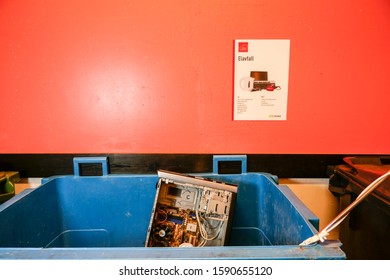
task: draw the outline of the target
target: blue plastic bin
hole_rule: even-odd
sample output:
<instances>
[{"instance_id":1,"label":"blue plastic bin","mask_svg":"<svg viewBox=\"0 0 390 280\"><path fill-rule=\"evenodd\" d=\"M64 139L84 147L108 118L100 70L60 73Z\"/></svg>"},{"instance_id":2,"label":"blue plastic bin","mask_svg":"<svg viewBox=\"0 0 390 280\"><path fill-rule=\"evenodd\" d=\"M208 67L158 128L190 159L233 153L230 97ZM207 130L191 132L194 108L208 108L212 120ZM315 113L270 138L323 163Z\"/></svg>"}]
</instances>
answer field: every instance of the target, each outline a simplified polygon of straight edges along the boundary
<instances>
[{"instance_id":1,"label":"blue plastic bin","mask_svg":"<svg viewBox=\"0 0 390 280\"><path fill-rule=\"evenodd\" d=\"M107 158L74 158L74 176L57 176L44 179L42 185L35 189L29 189L17 195L0 206L0 258L11 259L109 259L165 258L182 259L196 258L219 259L344 259L345 255L338 242L329 244L300 247L299 243L317 232L319 221L297 198L287 186L277 185L277 177L267 174L246 172L246 156L213 156L213 173L195 175L232 183L239 184L229 246L193 248L148 248L144 247L158 179L157 175L108 175ZM218 161L242 161L242 173L231 175L218 174ZM102 163L103 176L80 176L79 167L81 163Z\"/></svg>"}]
</instances>

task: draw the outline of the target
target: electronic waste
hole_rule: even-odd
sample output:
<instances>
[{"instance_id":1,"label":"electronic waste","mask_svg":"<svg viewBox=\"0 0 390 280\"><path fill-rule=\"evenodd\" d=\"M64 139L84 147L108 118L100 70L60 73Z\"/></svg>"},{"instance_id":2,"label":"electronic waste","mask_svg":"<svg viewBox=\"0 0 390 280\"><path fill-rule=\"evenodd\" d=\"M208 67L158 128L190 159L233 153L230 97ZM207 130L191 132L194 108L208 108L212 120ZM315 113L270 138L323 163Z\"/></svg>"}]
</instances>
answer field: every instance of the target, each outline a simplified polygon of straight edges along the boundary
<instances>
[{"instance_id":1,"label":"electronic waste","mask_svg":"<svg viewBox=\"0 0 390 280\"><path fill-rule=\"evenodd\" d=\"M188 247L221 246L225 245L229 236L234 208L235 199L238 186L233 184L226 183L204 178L167 171L162 170L158 170L158 181L155 199L147 234L146 243L146 247Z\"/></svg>"}]
</instances>

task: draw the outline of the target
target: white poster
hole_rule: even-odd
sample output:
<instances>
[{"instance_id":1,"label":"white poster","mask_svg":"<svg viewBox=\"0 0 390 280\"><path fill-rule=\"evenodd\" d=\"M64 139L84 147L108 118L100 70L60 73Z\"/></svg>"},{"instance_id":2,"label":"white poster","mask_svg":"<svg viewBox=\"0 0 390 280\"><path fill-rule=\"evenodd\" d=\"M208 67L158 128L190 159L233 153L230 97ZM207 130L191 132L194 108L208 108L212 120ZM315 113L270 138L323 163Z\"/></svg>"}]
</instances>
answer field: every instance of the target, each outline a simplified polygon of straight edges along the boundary
<instances>
[{"instance_id":1,"label":"white poster","mask_svg":"<svg viewBox=\"0 0 390 280\"><path fill-rule=\"evenodd\" d=\"M257 40L251 39L245 40L235 40L234 83L234 120L287 120L288 77L289 71L289 58L290 40Z\"/></svg>"}]
</instances>

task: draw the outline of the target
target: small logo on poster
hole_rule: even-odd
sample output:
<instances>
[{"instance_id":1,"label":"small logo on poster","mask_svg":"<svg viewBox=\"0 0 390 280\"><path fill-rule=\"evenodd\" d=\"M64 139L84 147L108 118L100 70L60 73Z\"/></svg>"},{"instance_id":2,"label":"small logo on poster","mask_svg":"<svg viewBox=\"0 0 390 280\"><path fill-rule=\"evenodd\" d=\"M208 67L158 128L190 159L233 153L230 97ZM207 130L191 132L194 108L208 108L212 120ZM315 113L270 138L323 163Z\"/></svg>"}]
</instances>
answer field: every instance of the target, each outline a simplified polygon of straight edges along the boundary
<instances>
[{"instance_id":1,"label":"small logo on poster","mask_svg":"<svg viewBox=\"0 0 390 280\"><path fill-rule=\"evenodd\" d=\"M241 52L248 52L248 42L239 42L238 45L238 51Z\"/></svg>"}]
</instances>

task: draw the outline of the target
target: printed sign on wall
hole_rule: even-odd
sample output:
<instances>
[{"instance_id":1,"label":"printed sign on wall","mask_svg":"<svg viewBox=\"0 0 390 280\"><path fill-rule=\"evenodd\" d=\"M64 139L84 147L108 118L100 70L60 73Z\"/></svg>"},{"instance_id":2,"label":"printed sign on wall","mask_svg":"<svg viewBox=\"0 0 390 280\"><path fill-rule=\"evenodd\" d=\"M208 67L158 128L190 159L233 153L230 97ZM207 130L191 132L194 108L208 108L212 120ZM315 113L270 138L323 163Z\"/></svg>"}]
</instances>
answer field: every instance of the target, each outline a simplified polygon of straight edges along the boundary
<instances>
[{"instance_id":1,"label":"printed sign on wall","mask_svg":"<svg viewBox=\"0 0 390 280\"><path fill-rule=\"evenodd\" d=\"M234 82L234 120L287 120L288 77L289 67L289 58L290 40L257 40L251 39L245 40L241 39L235 41Z\"/></svg>"}]
</instances>

